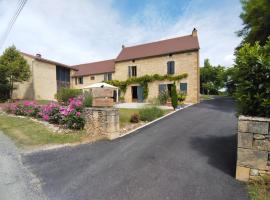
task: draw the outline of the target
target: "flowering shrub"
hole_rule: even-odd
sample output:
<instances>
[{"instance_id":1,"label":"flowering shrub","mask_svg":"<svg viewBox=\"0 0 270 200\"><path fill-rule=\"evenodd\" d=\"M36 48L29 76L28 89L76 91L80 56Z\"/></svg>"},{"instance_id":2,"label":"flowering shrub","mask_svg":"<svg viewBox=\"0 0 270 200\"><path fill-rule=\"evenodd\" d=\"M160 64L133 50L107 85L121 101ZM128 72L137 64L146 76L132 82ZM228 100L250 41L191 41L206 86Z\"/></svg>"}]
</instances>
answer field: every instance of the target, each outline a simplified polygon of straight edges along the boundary
<instances>
[{"instance_id":1,"label":"flowering shrub","mask_svg":"<svg viewBox=\"0 0 270 200\"><path fill-rule=\"evenodd\" d=\"M83 114L82 115L83 109L83 100L82 96L77 98L71 98L68 102L68 106L61 106L58 104L52 102L46 105L39 106L33 101L26 101L22 103L16 104L9 104L6 108L6 112L12 114L24 116L28 116L43 119L41 120L47 121L54 124L60 124L67 128L74 129L81 129L84 127L85 121Z\"/></svg>"}]
</instances>

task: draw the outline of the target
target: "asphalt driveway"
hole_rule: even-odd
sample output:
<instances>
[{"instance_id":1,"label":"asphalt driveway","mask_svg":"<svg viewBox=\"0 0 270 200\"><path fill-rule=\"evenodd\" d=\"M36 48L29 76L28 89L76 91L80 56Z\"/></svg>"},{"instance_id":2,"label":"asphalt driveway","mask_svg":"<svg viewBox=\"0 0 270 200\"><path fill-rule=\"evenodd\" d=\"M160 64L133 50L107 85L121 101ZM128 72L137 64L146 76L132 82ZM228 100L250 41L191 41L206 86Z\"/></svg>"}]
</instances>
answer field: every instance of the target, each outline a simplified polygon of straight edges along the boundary
<instances>
[{"instance_id":1,"label":"asphalt driveway","mask_svg":"<svg viewBox=\"0 0 270 200\"><path fill-rule=\"evenodd\" d=\"M141 130L136 133L114 141L105 141L74 147L70 147L36 153L22 157L24 164L40 179L43 191L49 199L78 200L195 200L237 200L248 199L245 185L237 181L233 178L235 171L236 140L235 136L237 123L232 100L225 97L213 100L207 101L180 111L156 123Z\"/></svg>"}]
</instances>

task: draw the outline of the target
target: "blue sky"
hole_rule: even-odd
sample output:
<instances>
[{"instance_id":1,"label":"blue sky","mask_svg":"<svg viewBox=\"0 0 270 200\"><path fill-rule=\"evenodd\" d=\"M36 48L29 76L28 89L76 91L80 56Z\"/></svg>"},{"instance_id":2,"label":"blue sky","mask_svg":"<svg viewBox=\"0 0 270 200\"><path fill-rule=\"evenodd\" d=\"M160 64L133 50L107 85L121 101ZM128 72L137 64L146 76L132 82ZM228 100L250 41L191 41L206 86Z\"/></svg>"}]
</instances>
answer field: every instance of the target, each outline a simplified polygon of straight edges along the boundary
<instances>
[{"instance_id":1,"label":"blue sky","mask_svg":"<svg viewBox=\"0 0 270 200\"><path fill-rule=\"evenodd\" d=\"M200 54L200 60L202 65L204 58L209 58L212 64L229 66L233 64L233 55L234 49L239 43L241 39L236 36L235 32L241 29L242 23L239 17L241 10L241 6L239 0L212 1L208 0L190 0L188 1L180 0L100 0L28 0L26 5L22 11L8 37L5 42L1 47L0 52L10 45L15 44L19 50L33 54L40 53L44 57L68 64L76 64L112 58L116 57L120 50L123 43L127 46L174 37L191 34L193 27L197 28L201 47ZM0 0L0 38L6 30L9 21L16 10L19 0Z\"/></svg>"}]
</instances>

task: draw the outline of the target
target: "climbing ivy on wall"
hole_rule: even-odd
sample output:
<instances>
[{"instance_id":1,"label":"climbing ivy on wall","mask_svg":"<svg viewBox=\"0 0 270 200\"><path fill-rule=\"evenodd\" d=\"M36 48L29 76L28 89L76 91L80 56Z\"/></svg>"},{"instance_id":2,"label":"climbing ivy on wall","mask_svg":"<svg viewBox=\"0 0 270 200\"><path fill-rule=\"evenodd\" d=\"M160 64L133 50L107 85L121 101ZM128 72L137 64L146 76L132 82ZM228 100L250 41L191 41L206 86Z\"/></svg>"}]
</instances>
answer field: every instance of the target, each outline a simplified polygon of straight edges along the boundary
<instances>
[{"instance_id":1,"label":"climbing ivy on wall","mask_svg":"<svg viewBox=\"0 0 270 200\"><path fill-rule=\"evenodd\" d=\"M125 93L128 85L134 84L138 84L143 87L143 95L144 99L147 99L149 91L148 84L149 83L155 81L161 81L165 80L174 81L179 81L182 79L186 78L188 76L186 73L184 74L174 76L170 75L161 75L157 74L151 75L146 75L139 77L132 77L126 80L127 81L122 81L116 80L106 81L106 83L113 85L119 88L120 88L121 92Z\"/></svg>"}]
</instances>

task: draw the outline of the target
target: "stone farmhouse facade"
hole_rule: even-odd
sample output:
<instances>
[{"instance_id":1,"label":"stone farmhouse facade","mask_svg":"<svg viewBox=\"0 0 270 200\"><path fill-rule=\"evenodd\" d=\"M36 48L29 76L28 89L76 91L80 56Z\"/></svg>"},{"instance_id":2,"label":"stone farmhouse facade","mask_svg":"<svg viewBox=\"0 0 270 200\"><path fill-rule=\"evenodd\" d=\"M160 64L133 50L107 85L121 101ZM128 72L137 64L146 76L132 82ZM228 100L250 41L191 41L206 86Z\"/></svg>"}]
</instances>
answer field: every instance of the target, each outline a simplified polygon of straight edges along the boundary
<instances>
[{"instance_id":1,"label":"stone farmhouse facade","mask_svg":"<svg viewBox=\"0 0 270 200\"><path fill-rule=\"evenodd\" d=\"M13 98L20 99L42 99L53 100L54 96L61 87L67 87L79 89L94 83L111 80L115 80L124 81L132 77L140 77L146 75L153 75L155 74L164 75L168 74L173 76L188 73L187 78L175 82L178 91L186 92L186 102L193 103L198 103L200 87L199 79L200 75L199 66L199 43L196 29L194 29L190 35L144 44L128 47L122 46L122 50L115 59L70 66L42 58L40 55L33 56L28 54L22 53L29 63L32 73L31 79L27 82L17 85L18 89L15 90ZM148 83L148 87L149 91L147 99L143 99L143 88L138 84L128 85L126 92L122 96L126 102L146 102L158 96L161 91L166 90L170 91L173 81L165 80L163 81L155 81Z\"/></svg>"}]
</instances>

